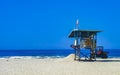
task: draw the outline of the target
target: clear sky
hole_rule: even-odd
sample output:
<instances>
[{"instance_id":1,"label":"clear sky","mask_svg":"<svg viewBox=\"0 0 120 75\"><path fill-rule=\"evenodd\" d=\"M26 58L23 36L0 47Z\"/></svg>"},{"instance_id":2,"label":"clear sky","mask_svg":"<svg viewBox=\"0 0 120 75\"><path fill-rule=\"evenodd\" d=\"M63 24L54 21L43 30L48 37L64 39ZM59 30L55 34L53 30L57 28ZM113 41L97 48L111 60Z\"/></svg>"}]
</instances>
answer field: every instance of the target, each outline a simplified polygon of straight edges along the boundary
<instances>
[{"instance_id":1,"label":"clear sky","mask_svg":"<svg viewBox=\"0 0 120 75\"><path fill-rule=\"evenodd\" d=\"M102 45L106 48L120 48L120 1L118 0L0 0L0 49L69 49L70 47L69 45L73 43L73 39L69 39L68 36L70 32L75 26L76 19L79 19L80 23L79 28L82 29L94 29L103 30L103 32L98 35L98 45Z\"/></svg>"}]
</instances>

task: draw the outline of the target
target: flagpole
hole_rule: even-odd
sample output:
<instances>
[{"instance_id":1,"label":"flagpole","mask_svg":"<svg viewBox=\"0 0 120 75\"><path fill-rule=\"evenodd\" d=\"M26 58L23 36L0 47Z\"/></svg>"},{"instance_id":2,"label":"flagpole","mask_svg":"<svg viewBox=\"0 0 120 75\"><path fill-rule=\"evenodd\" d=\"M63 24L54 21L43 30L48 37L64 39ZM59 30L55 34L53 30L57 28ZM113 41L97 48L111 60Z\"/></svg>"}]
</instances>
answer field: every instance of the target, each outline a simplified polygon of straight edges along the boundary
<instances>
[{"instance_id":1,"label":"flagpole","mask_svg":"<svg viewBox=\"0 0 120 75\"><path fill-rule=\"evenodd\" d=\"M76 22L76 29L78 29L79 19L77 19Z\"/></svg>"}]
</instances>

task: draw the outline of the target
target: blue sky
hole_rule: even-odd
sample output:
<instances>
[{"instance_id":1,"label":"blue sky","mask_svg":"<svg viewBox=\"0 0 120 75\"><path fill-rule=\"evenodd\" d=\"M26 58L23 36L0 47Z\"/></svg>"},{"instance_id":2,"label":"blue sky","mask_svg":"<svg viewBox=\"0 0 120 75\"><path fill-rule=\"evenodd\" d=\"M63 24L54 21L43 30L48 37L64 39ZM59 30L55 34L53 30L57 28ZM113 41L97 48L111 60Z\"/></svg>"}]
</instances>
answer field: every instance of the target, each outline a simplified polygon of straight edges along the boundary
<instances>
[{"instance_id":1,"label":"blue sky","mask_svg":"<svg viewBox=\"0 0 120 75\"><path fill-rule=\"evenodd\" d=\"M9 0L0 0L0 49L70 49L69 45L73 43L73 39L70 39L67 37L69 33L75 26L76 19L79 19L80 23L79 28L82 29L94 29L103 30L103 32L98 35L98 45L102 45L106 48L120 48L120 34L119 36L120 30L120 1L118 0L58 0Z\"/></svg>"}]
</instances>

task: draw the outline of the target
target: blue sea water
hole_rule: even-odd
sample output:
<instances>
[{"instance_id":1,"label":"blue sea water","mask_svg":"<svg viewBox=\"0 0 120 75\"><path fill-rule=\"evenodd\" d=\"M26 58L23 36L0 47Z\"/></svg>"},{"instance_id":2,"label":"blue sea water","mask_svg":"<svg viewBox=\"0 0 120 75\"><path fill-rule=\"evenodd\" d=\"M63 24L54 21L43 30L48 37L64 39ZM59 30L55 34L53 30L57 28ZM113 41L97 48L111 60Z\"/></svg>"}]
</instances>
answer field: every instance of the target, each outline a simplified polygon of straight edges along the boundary
<instances>
[{"instance_id":1,"label":"blue sea water","mask_svg":"<svg viewBox=\"0 0 120 75\"><path fill-rule=\"evenodd\" d=\"M53 49L55 50L0 50L0 57L5 57L20 56L28 56L37 57L38 56L43 58L48 57L60 58L63 57L67 56L72 53L74 53L74 50L72 49L55 49L57 50ZM106 49L105 51L109 52L108 56L111 58L115 58L113 57L117 58L120 57L120 49ZM88 53L86 52L90 53L86 50L82 50L83 53Z\"/></svg>"}]
</instances>

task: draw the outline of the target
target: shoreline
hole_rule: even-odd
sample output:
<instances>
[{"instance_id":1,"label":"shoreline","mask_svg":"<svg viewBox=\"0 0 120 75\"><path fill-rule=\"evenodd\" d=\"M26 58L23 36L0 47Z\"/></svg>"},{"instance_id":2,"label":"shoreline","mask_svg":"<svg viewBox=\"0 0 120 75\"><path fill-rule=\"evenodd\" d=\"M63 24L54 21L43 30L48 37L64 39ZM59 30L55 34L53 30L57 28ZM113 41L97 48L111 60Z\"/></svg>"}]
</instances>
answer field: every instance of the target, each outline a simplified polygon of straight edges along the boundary
<instances>
[{"instance_id":1,"label":"shoreline","mask_svg":"<svg viewBox=\"0 0 120 75\"><path fill-rule=\"evenodd\" d=\"M59 59L59 58L66 58L67 56L0 56L0 59L11 59L12 58L12 59ZM106 61L107 59L120 59L120 56L108 56L108 58L105 58ZM104 58L99 58L98 56L96 59L104 59ZM69 56L69 55L68 55ZM83 58L83 57L82 57ZM73 58L74 59L74 58Z\"/></svg>"}]
</instances>

